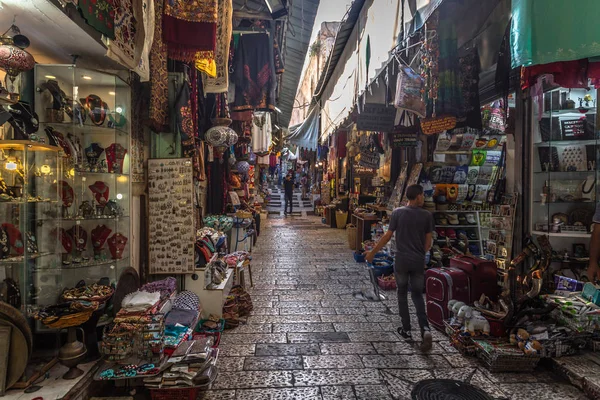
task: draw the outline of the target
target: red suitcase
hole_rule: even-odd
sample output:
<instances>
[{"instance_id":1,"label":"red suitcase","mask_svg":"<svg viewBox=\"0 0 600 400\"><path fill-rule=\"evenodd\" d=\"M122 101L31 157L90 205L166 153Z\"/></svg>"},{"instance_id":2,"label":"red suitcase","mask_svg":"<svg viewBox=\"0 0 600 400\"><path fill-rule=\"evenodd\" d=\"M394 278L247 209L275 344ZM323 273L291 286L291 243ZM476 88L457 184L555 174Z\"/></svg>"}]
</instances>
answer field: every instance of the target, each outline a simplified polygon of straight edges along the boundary
<instances>
[{"instance_id":1,"label":"red suitcase","mask_svg":"<svg viewBox=\"0 0 600 400\"><path fill-rule=\"evenodd\" d=\"M456 256L450 260L450 267L463 270L470 277L470 296L469 305L478 300L484 294L494 301L496 300L500 290L497 281L497 266L494 261L490 261L475 257L469 256Z\"/></svg>"},{"instance_id":2,"label":"red suitcase","mask_svg":"<svg viewBox=\"0 0 600 400\"><path fill-rule=\"evenodd\" d=\"M426 297L426 309L429 322L440 329L444 329L444 321L450 318L448 307L448 302L453 299L467 303L469 302L470 287L468 275L464 271L454 268L434 268L426 271L425 275Z\"/></svg>"}]
</instances>

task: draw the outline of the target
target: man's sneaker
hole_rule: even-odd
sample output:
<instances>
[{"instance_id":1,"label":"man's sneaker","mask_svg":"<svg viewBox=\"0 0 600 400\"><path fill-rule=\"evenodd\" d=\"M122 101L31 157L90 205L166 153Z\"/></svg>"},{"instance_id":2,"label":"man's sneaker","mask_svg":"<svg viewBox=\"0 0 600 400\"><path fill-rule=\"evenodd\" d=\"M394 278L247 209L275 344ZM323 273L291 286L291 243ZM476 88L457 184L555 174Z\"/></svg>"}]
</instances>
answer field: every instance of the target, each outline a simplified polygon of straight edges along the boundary
<instances>
[{"instance_id":1,"label":"man's sneaker","mask_svg":"<svg viewBox=\"0 0 600 400\"><path fill-rule=\"evenodd\" d=\"M431 331L427 329L428 330L424 330L422 334L422 338L421 351L426 352L431 350L432 346L432 336Z\"/></svg>"},{"instance_id":2,"label":"man's sneaker","mask_svg":"<svg viewBox=\"0 0 600 400\"><path fill-rule=\"evenodd\" d=\"M398 330L397 330L401 337L407 341L412 341L412 335L410 330L408 331L407 331L400 327Z\"/></svg>"}]
</instances>

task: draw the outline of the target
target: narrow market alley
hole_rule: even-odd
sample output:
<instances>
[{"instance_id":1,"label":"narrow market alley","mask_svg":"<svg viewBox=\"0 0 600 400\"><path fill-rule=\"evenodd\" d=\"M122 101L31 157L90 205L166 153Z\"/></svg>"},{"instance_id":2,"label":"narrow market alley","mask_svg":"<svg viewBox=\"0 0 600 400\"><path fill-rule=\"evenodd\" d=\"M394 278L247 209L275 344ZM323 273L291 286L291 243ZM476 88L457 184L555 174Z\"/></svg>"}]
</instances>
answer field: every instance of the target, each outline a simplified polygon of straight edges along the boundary
<instances>
[{"instance_id":1,"label":"narrow market alley","mask_svg":"<svg viewBox=\"0 0 600 400\"><path fill-rule=\"evenodd\" d=\"M548 372L494 374L481 367L476 358L465 358L449 345L448 338L435 330L433 334L434 346L428 354L421 353L418 344L407 344L398 335L399 318L395 292L385 292L388 300L381 302L358 301L352 293L371 287L364 265L355 263L347 244L346 231L326 228L317 217L297 218L273 218L269 217L261 234L258 246L253 254L252 269L255 285L250 291L254 307L247 324L224 332L220 343L219 375L206 399L324 399L409 399L415 383L425 379L455 379L468 382L484 390L495 398L524 399L587 399L578 389Z\"/></svg>"}]
</instances>

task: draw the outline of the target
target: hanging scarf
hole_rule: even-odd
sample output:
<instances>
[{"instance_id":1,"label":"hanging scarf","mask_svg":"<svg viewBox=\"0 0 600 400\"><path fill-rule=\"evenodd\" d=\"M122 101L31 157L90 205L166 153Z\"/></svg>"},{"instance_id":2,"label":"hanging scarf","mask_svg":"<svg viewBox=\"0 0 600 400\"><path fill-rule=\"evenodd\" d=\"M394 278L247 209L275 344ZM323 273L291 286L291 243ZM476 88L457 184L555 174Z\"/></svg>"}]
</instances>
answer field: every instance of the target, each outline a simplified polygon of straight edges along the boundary
<instances>
[{"instance_id":1,"label":"hanging scarf","mask_svg":"<svg viewBox=\"0 0 600 400\"><path fill-rule=\"evenodd\" d=\"M167 46L163 40L162 32L163 0L157 0L155 3L155 19L154 40L150 52L150 71L152 78L151 82L150 113L149 126L157 133L169 131L168 75L167 64Z\"/></svg>"},{"instance_id":2,"label":"hanging scarf","mask_svg":"<svg viewBox=\"0 0 600 400\"><path fill-rule=\"evenodd\" d=\"M196 68L206 74L204 83L205 93L220 93L227 92L229 79L228 71L229 67L228 62L231 39L233 29L232 22L233 11L232 0L219 0L218 8L219 12L219 21L217 27L217 46L216 44L214 59L201 58L196 61Z\"/></svg>"},{"instance_id":3,"label":"hanging scarf","mask_svg":"<svg viewBox=\"0 0 600 400\"><path fill-rule=\"evenodd\" d=\"M169 58L186 62L191 62L199 58L205 58L214 59L215 54L218 13L217 0L165 0L164 7L163 28L163 37L168 46Z\"/></svg>"},{"instance_id":4,"label":"hanging scarf","mask_svg":"<svg viewBox=\"0 0 600 400\"><path fill-rule=\"evenodd\" d=\"M89 25L110 39L115 39L114 18L114 9L112 0L80 0L78 4L78 8L86 22Z\"/></svg>"},{"instance_id":5,"label":"hanging scarf","mask_svg":"<svg viewBox=\"0 0 600 400\"><path fill-rule=\"evenodd\" d=\"M141 51L137 65L134 70L140 77L140 82L147 82L150 78L150 65L149 58L150 52L154 39L156 17L155 12L154 0L142 0L142 18L144 30L144 42L142 47L141 45ZM139 45L137 51L140 47Z\"/></svg>"},{"instance_id":6,"label":"hanging scarf","mask_svg":"<svg viewBox=\"0 0 600 400\"><path fill-rule=\"evenodd\" d=\"M272 50L268 34L249 34L240 36L238 48L235 57L235 74L236 92L234 104L232 108L233 111L266 110L274 110L272 91L274 80L271 67L273 65Z\"/></svg>"},{"instance_id":7,"label":"hanging scarf","mask_svg":"<svg viewBox=\"0 0 600 400\"><path fill-rule=\"evenodd\" d=\"M114 18L114 30L115 36L114 40L109 40L107 46L107 56L124 66L130 69L134 69L139 62L144 39L144 28L142 24L143 16L142 6L140 2L131 0L122 0L114 2L115 11Z\"/></svg>"}]
</instances>

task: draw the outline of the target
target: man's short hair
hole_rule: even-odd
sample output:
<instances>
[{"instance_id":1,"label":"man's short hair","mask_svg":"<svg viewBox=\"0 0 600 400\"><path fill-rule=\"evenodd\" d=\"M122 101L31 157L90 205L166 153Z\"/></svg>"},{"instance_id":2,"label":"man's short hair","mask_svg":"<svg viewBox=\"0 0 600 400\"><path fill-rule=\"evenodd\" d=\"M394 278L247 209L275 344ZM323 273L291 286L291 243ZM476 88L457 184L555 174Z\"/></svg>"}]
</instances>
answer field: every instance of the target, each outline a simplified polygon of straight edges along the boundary
<instances>
[{"instance_id":1,"label":"man's short hair","mask_svg":"<svg viewBox=\"0 0 600 400\"><path fill-rule=\"evenodd\" d=\"M422 186L418 184L414 184L414 185L409 186L406 191L406 195L409 201L410 200L414 200L420 195L424 193L423 188Z\"/></svg>"}]
</instances>

